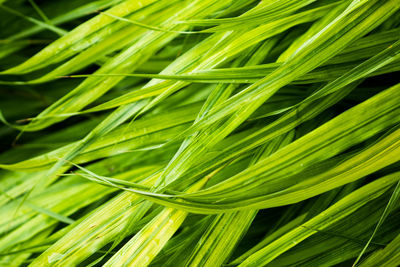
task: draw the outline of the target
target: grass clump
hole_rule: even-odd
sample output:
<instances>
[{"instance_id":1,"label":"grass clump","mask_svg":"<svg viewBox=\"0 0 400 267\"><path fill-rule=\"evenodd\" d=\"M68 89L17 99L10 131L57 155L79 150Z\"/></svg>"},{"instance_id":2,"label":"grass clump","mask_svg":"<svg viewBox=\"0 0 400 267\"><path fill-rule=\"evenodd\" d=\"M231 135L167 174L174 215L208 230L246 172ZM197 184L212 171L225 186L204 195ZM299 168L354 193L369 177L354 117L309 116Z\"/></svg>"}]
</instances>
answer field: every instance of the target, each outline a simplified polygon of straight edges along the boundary
<instances>
[{"instance_id":1,"label":"grass clump","mask_svg":"<svg viewBox=\"0 0 400 267\"><path fill-rule=\"evenodd\" d=\"M225 1L219 0L7 1L0 2L0 93L1 125L0 184L0 266L396 266L400 260L400 85L398 81L400 66L400 2L396 0L333 0Z\"/></svg>"}]
</instances>

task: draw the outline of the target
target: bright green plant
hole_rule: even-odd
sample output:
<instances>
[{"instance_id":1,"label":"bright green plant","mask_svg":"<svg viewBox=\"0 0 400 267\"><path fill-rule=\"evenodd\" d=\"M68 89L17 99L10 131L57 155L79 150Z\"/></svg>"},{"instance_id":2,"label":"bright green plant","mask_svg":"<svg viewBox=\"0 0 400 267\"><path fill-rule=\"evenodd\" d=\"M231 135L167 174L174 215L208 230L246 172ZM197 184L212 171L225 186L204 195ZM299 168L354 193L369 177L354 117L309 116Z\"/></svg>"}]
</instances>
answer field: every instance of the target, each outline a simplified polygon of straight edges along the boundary
<instances>
[{"instance_id":1,"label":"bright green plant","mask_svg":"<svg viewBox=\"0 0 400 267\"><path fill-rule=\"evenodd\" d=\"M397 266L400 261L400 84L400 0L278 0L274 1L236 0L111 0L10 1L0 0L0 118L3 124L0 128L0 266L362 266Z\"/></svg>"}]
</instances>

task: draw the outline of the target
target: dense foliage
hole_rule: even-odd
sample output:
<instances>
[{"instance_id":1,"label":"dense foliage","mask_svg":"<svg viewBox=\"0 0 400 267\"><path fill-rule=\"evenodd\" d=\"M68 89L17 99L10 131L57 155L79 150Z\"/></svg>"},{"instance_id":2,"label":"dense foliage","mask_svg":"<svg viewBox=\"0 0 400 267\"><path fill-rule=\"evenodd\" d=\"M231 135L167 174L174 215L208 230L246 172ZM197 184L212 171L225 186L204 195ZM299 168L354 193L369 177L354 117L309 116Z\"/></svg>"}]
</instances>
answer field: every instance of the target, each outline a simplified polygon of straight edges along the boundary
<instances>
[{"instance_id":1,"label":"dense foliage","mask_svg":"<svg viewBox=\"0 0 400 267\"><path fill-rule=\"evenodd\" d=\"M392 0L64 0L0 0L0 137L0 266L338 266L396 266L400 259L400 0Z\"/></svg>"}]
</instances>

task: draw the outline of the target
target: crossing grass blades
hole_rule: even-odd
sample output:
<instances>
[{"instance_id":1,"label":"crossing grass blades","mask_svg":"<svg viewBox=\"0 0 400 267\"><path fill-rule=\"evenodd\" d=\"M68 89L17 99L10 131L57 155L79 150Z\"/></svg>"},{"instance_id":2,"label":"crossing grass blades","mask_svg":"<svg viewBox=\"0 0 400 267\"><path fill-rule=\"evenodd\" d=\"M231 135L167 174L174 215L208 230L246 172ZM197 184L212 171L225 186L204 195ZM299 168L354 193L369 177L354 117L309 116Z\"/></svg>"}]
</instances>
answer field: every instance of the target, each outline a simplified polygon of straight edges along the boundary
<instances>
[{"instance_id":1,"label":"crossing grass blades","mask_svg":"<svg viewBox=\"0 0 400 267\"><path fill-rule=\"evenodd\" d=\"M400 260L400 1L396 0L109 0L10 1L0 0L0 151L0 266L384 266L397 266Z\"/></svg>"}]
</instances>

